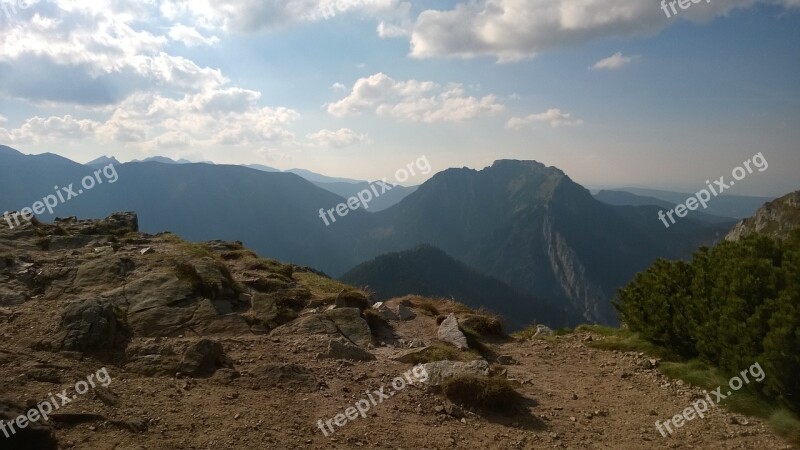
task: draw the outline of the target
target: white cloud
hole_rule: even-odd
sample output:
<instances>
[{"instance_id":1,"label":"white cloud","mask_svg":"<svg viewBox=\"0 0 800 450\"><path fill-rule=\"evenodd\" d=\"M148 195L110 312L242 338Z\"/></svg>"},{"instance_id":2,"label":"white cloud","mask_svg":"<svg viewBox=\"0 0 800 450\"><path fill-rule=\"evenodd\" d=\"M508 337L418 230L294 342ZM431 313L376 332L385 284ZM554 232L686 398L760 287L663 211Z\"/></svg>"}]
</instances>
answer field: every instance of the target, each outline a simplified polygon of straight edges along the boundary
<instances>
[{"instance_id":1,"label":"white cloud","mask_svg":"<svg viewBox=\"0 0 800 450\"><path fill-rule=\"evenodd\" d=\"M314 145L322 147L329 147L342 148L359 144L367 143L371 143L372 141L367 134L359 134L348 128L342 128L337 131L333 131L325 129L307 136L308 140Z\"/></svg>"},{"instance_id":2,"label":"white cloud","mask_svg":"<svg viewBox=\"0 0 800 450\"><path fill-rule=\"evenodd\" d=\"M639 0L475 0L457 5L453 9L442 11L431 10L423 11L414 22L411 38L411 56L419 58L444 57L473 58L485 56L494 57L500 62L511 62L532 57L542 52L566 46L572 46L603 38L652 35L681 20L700 22L707 21L738 8L746 8L758 3L774 3L788 8L799 6L800 0L732 0L704 2L682 11L678 19L668 19L662 10L652 2Z\"/></svg>"},{"instance_id":3,"label":"white cloud","mask_svg":"<svg viewBox=\"0 0 800 450\"><path fill-rule=\"evenodd\" d=\"M0 123L6 123L8 120L5 116L1 115L0 116Z\"/></svg>"},{"instance_id":4,"label":"white cloud","mask_svg":"<svg viewBox=\"0 0 800 450\"><path fill-rule=\"evenodd\" d=\"M191 47L203 45L213 45L219 42L219 38L215 36L207 37L203 36L196 28L191 27L181 24L177 24L169 29L169 36L172 40L183 43L186 47Z\"/></svg>"},{"instance_id":5,"label":"white cloud","mask_svg":"<svg viewBox=\"0 0 800 450\"><path fill-rule=\"evenodd\" d=\"M17 14L27 14L26 20L0 23L0 68L0 93L36 102L67 103L83 105L115 104L137 90L159 88L188 92L220 86L228 82L219 69L203 67L184 57L168 54L164 50L169 38L141 28L141 22L159 22L162 18L153 16L145 3L99 0L90 3L65 0L53 0L36 4ZM176 24L169 33L190 40L187 28Z\"/></svg>"},{"instance_id":6,"label":"white cloud","mask_svg":"<svg viewBox=\"0 0 800 450\"><path fill-rule=\"evenodd\" d=\"M332 90L341 92L347 90L347 88L344 84L337 82L331 86L331 88Z\"/></svg>"},{"instance_id":7,"label":"white cloud","mask_svg":"<svg viewBox=\"0 0 800 450\"><path fill-rule=\"evenodd\" d=\"M553 108L543 113L530 115L523 118L515 117L507 121L506 128L513 130L520 130L534 123L549 123L550 127L555 128L563 126L578 126L584 124L583 120L576 119L572 119L571 114L562 112L560 109Z\"/></svg>"},{"instance_id":8,"label":"white cloud","mask_svg":"<svg viewBox=\"0 0 800 450\"><path fill-rule=\"evenodd\" d=\"M6 136L12 142L56 142L60 139L95 139L101 142L116 142L134 145L146 151L162 148L184 148L189 146L214 147L221 145L232 146L293 145L295 136L286 128L301 116L293 109L264 107L258 105L260 93L237 88L201 92L174 99L153 93L141 93L131 96L115 108L105 121L79 120L71 116L43 118L36 117L29 119L19 128L8 130L0 128L0 135Z\"/></svg>"},{"instance_id":9,"label":"white cloud","mask_svg":"<svg viewBox=\"0 0 800 450\"><path fill-rule=\"evenodd\" d=\"M395 10L400 7L399 0L188 0L163 0L161 4L161 10L164 15L172 20L188 21L210 29L224 29L229 31L248 32L277 29L298 23L328 20L343 14L360 13L370 16L381 14L393 15Z\"/></svg>"},{"instance_id":10,"label":"white cloud","mask_svg":"<svg viewBox=\"0 0 800 450\"><path fill-rule=\"evenodd\" d=\"M85 139L91 137L102 124L92 120L85 119L81 120L73 118L70 114L62 117L55 117L43 118L36 116L28 119L18 128L9 130L7 129L0 129L0 135L6 136L8 140L15 143L22 142L26 143L33 142L49 141L54 142L66 139Z\"/></svg>"},{"instance_id":11,"label":"white cloud","mask_svg":"<svg viewBox=\"0 0 800 450\"><path fill-rule=\"evenodd\" d=\"M495 95L488 95L481 98L466 95L463 86L459 84L440 85L431 81L420 81L414 80L396 81L381 72L369 77L359 79L354 85L350 94L337 102L327 105L328 112L335 117L353 116L366 112L373 112L380 116L392 117L403 121L422 122L455 122L467 120L482 116L494 115L504 110L504 106L500 104Z\"/></svg>"},{"instance_id":12,"label":"white cloud","mask_svg":"<svg viewBox=\"0 0 800 450\"><path fill-rule=\"evenodd\" d=\"M623 56L622 52L618 52L613 55L609 57L602 59L589 68L595 70L616 70L620 69L634 60L638 58L638 56Z\"/></svg>"}]
</instances>

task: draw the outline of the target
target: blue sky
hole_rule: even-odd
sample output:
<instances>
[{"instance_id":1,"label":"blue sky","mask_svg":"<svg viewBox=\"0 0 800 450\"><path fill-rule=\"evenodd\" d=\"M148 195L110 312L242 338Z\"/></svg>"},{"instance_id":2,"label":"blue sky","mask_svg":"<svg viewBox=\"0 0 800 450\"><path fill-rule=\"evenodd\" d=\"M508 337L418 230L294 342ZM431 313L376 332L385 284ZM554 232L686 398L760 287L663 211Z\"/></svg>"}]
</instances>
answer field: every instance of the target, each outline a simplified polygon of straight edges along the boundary
<instances>
[{"instance_id":1,"label":"blue sky","mask_svg":"<svg viewBox=\"0 0 800 450\"><path fill-rule=\"evenodd\" d=\"M578 182L592 186L638 186L695 191L761 151L771 166L736 185L734 195L780 195L800 187L800 0L715 0L694 4L668 19L655 0L496 0L404 2L400 0L179 0L117 1L42 0L28 7L6 7L0 14L0 141L28 153L54 152L83 163L105 154L125 161L157 155L225 163L258 163L280 168L301 167L331 175L367 179L384 178L424 154L436 170L458 167L482 168L501 158L534 159L560 168Z\"/></svg>"}]
</instances>

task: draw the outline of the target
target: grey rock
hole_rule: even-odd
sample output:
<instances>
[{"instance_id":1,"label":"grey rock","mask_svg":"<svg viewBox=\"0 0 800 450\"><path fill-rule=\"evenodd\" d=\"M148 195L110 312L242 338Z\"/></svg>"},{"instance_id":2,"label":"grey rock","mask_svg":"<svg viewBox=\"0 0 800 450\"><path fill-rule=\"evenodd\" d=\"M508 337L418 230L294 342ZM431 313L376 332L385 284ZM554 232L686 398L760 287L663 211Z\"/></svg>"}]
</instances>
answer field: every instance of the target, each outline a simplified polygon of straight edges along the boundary
<instances>
[{"instance_id":1,"label":"grey rock","mask_svg":"<svg viewBox=\"0 0 800 450\"><path fill-rule=\"evenodd\" d=\"M361 317L359 308L342 308L326 312L324 316L333 323L336 328L342 335L355 344L362 347L366 347L373 342L371 331L367 322Z\"/></svg>"},{"instance_id":2,"label":"grey rock","mask_svg":"<svg viewBox=\"0 0 800 450\"><path fill-rule=\"evenodd\" d=\"M375 309L382 318L386 320L398 320L399 318L396 313L389 308L384 302L378 302L373 305L373 309Z\"/></svg>"},{"instance_id":3,"label":"grey rock","mask_svg":"<svg viewBox=\"0 0 800 450\"><path fill-rule=\"evenodd\" d=\"M488 363L484 360L476 360L469 363L449 361L448 360L424 364L423 366L428 375L428 383L432 386L438 386L448 379L454 377L464 375L486 376L490 373Z\"/></svg>"},{"instance_id":4,"label":"grey rock","mask_svg":"<svg viewBox=\"0 0 800 450\"><path fill-rule=\"evenodd\" d=\"M451 344L460 349L467 349L469 348L466 337L460 330L458 326L458 322L454 314L452 313L440 324L437 335L438 339Z\"/></svg>"},{"instance_id":5,"label":"grey rock","mask_svg":"<svg viewBox=\"0 0 800 450\"><path fill-rule=\"evenodd\" d=\"M398 304L393 310L393 311L401 321L405 321L415 319L416 315L411 309L402 304Z\"/></svg>"}]
</instances>

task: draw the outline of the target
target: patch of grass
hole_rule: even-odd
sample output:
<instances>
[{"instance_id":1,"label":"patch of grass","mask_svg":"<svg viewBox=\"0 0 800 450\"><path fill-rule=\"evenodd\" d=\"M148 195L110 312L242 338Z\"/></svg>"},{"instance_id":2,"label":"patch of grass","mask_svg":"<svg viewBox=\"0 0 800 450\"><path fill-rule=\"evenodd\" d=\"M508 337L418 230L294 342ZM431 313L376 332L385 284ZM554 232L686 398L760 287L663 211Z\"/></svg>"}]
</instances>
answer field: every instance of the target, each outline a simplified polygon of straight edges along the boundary
<instances>
[{"instance_id":1,"label":"patch of grass","mask_svg":"<svg viewBox=\"0 0 800 450\"><path fill-rule=\"evenodd\" d=\"M583 324L576 327L575 332L589 332L600 335L605 336L617 336L622 329L607 326Z\"/></svg>"},{"instance_id":2,"label":"patch of grass","mask_svg":"<svg viewBox=\"0 0 800 450\"><path fill-rule=\"evenodd\" d=\"M524 329L513 333L511 335L513 338L524 341L533 338L537 331L537 327L535 325L531 325Z\"/></svg>"},{"instance_id":3,"label":"patch of grass","mask_svg":"<svg viewBox=\"0 0 800 450\"><path fill-rule=\"evenodd\" d=\"M293 273L293 279L297 281L301 286L307 288L316 297L321 297L334 296L343 290L351 290L355 288L339 281L321 276L311 272L298 272Z\"/></svg>"},{"instance_id":4,"label":"patch of grass","mask_svg":"<svg viewBox=\"0 0 800 450\"><path fill-rule=\"evenodd\" d=\"M485 314L482 312L474 311L473 309L464 304L452 299L442 298L438 301L443 305L441 309L455 313L472 313ZM493 315L486 310L482 310L487 315Z\"/></svg>"},{"instance_id":5,"label":"patch of grass","mask_svg":"<svg viewBox=\"0 0 800 450\"><path fill-rule=\"evenodd\" d=\"M671 378L680 379L688 383L708 389L713 389L718 386L727 384L729 379L721 375L712 367L702 361L694 359L686 362L665 362L661 364L660 368L663 373Z\"/></svg>"},{"instance_id":6,"label":"patch of grass","mask_svg":"<svg viewBox=\"0 0 800 450\"><path fill-rule=\"evenodd\" d=\"M469 314L460 320L463 326L471 329L481 336L504 336L503 328L503 321L501 317L484 310L479 310L474 314Z\"/></svg>"},{"instance_id":7,"label":"patch of grass","mask_svg":"<svg viewBox=\"0 0 800 450\"><path fill-rule=\"evenodd\" d=\"M445 396L454 403L500 413L511 413L516 409L521 406L523 397L517 392L507 380L499 378L493 378L468 375L463 375L445 381L442 388Z\"/></svg>"},{"instance_id":8,"label":"patch of grass","mask_svg":"<svg viewBox=\"0 0 800 450\"><path fill-rule=\"evenodd\" d=\"M576 328L577 331L589 332L602 335L605 338L592 341L589 345L592 347L604 350L615 350L625 352L641 352L666 361L681 361L680 357L670 350L659 346L641 337L639 334L624 328L616 328L594 325L582 325Z\"/></svg>"},{"instance_id":9,"label":"patch of grass","mask_svg":"<svg viewBox=\"0 0 800 450\"><path fill-rule=\"evenodd\" d=\"M416 308L420 310L427 315L435 317L439 315L439 310L432 300L427 299L420 297L416 297L411 299L412 305Z\"/></svg>"},{"instance_id":10,"label":"patch of grass","mask_svg":"<svg viewBox=\"0 0 800 450\"><path fill-rule=\"evenodd\" d=\"M202 244L196 243L192 243L183 241L179 243L181 248L186 252L193 256L200 257L206 257L215 258L215 255L210 251Z\"/></svg>"}]
</instances>

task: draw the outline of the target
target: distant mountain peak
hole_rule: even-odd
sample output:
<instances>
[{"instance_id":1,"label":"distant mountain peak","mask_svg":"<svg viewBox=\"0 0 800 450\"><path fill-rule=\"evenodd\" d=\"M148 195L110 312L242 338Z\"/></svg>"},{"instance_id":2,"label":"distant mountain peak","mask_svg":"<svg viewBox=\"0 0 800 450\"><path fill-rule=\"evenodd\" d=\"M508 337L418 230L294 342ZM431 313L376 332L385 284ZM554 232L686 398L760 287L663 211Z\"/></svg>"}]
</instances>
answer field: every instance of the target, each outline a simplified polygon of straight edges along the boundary
<instances>
[{"instance_id":1,"label":"distant mountain peak","mask_svg":"<svg viewBox=\"0 0 800 450\"><path fill-rule=\"evenodd\" d=\"M120 163L114 156L110 157L105 155L84 164L87 166L95 167L100 166L105 166L109 164L119 165Z\"/></svg>"}]
</instances>

